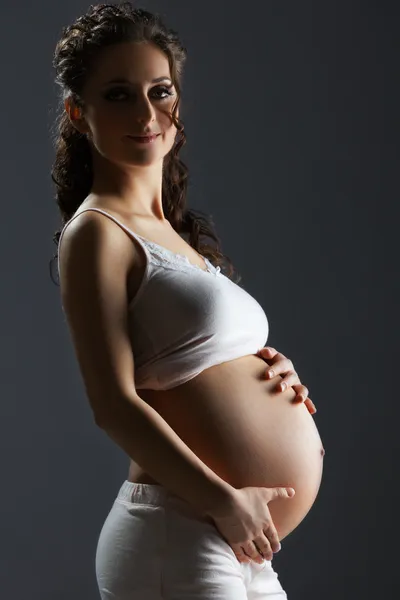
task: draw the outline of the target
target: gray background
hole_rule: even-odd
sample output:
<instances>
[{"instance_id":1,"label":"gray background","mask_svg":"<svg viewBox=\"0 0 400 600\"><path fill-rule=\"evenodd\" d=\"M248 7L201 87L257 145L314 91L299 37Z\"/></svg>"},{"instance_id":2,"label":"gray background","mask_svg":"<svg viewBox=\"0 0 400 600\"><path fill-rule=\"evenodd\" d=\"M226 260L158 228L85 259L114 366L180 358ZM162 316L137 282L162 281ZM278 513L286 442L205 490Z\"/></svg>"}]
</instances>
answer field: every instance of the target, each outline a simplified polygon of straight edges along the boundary
<instances>
[{"instance_id":1,"label":"gray background","mask_svg":"<svg viewBox=\"0 0 400 600\"><path fill-rule=\"evenodd\" d=\"M264 306L271 328L268 343L291 358L319 411L314 417L326 450L323 482L315 505L298 529L286 539L274 563L289 600L378 599L398 597L397 486L399 446L397 401L399 344L398 209L399 175L398 10L394 2L248 0L244 1L144 1L138 6L163 13L169 26L177 29L190 52L184 81L182 113L189 141L182 156L190 168L189 205L212 214L224 249L242 274L244 287ZM95 600L98 596L93 566L98 533L129 467L127 456L93 423L60 305L59 290L50 280L48 263L56 248L51 239L60 222L49 172L54 157L50 136L56 101L51 60L61 29L90 6L82 1L29 3L25 1L1 5L2 116L1 315L1 456L0 567L1 595L8 600Z\"/></svg>"}]
</instances>

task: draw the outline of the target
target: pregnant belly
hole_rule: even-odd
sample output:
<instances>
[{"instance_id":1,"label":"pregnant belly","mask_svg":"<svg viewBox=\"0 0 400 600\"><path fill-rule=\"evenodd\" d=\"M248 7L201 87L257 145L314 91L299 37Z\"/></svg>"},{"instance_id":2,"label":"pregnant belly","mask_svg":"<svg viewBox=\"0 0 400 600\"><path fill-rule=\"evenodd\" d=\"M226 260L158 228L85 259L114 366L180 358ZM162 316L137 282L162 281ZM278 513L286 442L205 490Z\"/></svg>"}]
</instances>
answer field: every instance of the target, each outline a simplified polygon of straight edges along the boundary
<instances>
[{"instance_id":1,"label":"pregnant belly","mask_svg":"<svg viewBox=\"0 0 400 600\"><path fill-rule=\"evenodd\" d=\"M281 377L265 380L266 362L256 356L251 355L210 368L192 380L176 388L166 391L140 390L140 396L157 410L161 415L198 457L223 479L235 487L258 486L270 487L285 486L293 487L296 492L294 498L273 500L269 505L272 518L281 540L287 535L305 518L315 500L321 483L324 449L314 421L304 404L292 404L296 395L293 389L278 393L275 388ZM147 481L134 476L134 462L129 477L131 481Z\"/></svg>"}]
</instances>

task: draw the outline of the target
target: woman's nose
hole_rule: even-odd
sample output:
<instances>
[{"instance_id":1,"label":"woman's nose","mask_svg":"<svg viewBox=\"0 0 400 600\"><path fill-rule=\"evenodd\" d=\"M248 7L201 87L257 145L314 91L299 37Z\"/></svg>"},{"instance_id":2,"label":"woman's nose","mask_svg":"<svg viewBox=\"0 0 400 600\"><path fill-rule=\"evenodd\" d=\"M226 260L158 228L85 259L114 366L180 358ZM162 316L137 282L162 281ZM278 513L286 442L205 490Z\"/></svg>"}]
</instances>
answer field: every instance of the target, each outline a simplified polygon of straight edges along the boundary
<instances>
[{"instance_id":1,"label":"woman's nose","mask_svg":"<svg viewBox=\"0 0 400 600\"><path fill-rule=\"evenodd\" d=\"M151 103L147 100L139 100L135 104L133 111L135 115L138 122L145 124L149 123L155 119L155 110Z\"/></svg>"}]
</instances>

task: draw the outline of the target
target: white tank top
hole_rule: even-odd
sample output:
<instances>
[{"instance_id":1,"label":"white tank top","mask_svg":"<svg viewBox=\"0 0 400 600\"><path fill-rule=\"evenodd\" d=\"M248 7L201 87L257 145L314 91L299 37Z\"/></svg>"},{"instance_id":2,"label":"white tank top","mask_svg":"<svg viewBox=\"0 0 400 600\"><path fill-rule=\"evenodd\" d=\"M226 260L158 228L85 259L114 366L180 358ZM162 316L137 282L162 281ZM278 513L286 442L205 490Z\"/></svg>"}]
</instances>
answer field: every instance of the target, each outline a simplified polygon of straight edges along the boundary
<instances>
[{"instance_id":1,"label":"white tank top","mask_svg":"<svg viewBox=\"0 0 400 600\"><path fill-rule=\"evenodd\" d=\"M256 354L266 343L269 332L269 325L265 312L257 301L247 292L228 278L204 256L206 270L189 262L187 257L173 252L135 233L113 216L101 209L89 208L81 211L65 224L60 237L59 244L65 229L72 220L87 210L97 211L109 217L142 246L146 257L146 268L139 288L129 305L129 330L135 365L135 388L140 389L167 390L184 383L195 377L205 369L243 356Z\"/></svg>"}]
</instances>

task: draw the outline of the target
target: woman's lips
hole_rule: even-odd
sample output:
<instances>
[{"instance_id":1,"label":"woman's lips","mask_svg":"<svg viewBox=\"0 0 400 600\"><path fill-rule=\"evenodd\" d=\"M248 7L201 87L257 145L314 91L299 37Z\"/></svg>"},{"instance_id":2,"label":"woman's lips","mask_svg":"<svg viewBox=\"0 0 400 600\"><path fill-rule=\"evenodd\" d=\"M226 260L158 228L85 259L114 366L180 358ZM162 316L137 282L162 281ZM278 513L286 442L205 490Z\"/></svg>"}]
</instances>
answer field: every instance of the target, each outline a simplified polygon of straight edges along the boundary
<instances>
[{"instance_id":1,"label":"woman's lips","mask_svg":"<svg viewBox=\"0 0 400 600\"><path fill-rule=\"evenodd\" d=\"M131 139L137 142L142 144L153 143L157 138L160 134L157 134L157 135L142 137L143 136L134 137L136 136L127 136Z\"/></svg>"}]
</instances>

